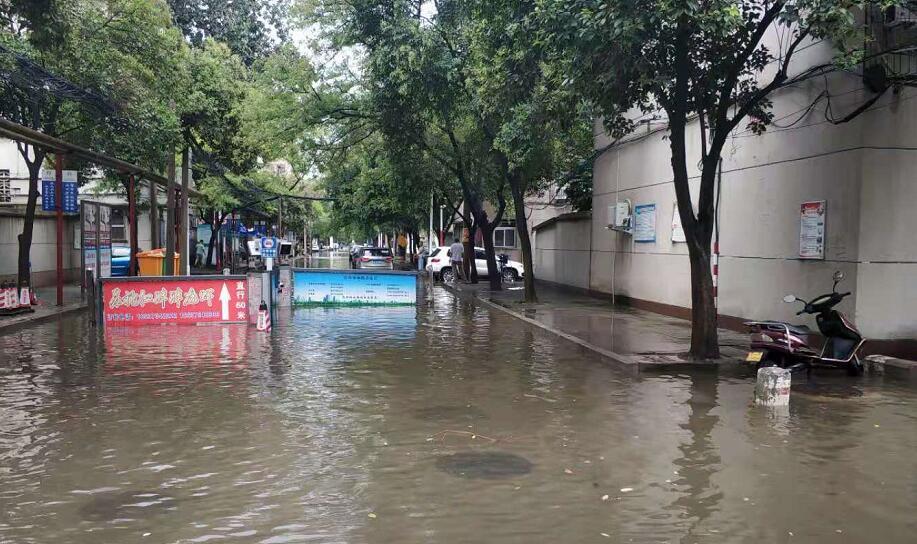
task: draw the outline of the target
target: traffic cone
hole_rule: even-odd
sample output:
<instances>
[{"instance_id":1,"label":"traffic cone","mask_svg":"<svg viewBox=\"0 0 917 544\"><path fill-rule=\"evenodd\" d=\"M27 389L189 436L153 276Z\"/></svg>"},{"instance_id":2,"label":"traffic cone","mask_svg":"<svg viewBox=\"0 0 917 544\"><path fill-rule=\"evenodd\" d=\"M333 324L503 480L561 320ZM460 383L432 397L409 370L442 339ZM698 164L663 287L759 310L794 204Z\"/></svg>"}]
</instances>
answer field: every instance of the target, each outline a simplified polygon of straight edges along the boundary
<instances>
[{"instance_id":1,"label":"traffic cone","mask_svg":"<svg viewBox=\"0 0 917 544\"><path fill-rule=\"evenodd\" d=\"M4 310L9 309L10 303L8 283L4 281L5 282L0 282L0 309Z\"/></svg>"},{"instance_id":2,"label":"traffic cone","mask_svg":"<svg viewBox=\"0 0 917 544\"><path fill-rule=\"evenodd\" d=\"M260 331L269 331L271 328L271 324L270 315L266 304L263 300L260 305L257 320L256 329Z\"/></svg>"},{"instance_id":3,"label":"traffic cone","mask_svg":"<svg viewBox=\"0 0 917 544\"><path fill-rule=\"evenodd\" d=\"M7 295L8 299L8 309L15 309L19 307L19 299L18 290L15 282L10 282L6 290Z\"/></svg>"},{"instance_id":4,"label":"traffic cone","mask_svg":"<svg viewBox=\"0 0 917 544\"><path fill-rule=\"evenodd\" d=\"M30 306L30 300L31 302L30 294L30 290L28 286L27 286L20 289L19 298L19 306L26 307Z\"/></svg>"}]
</instances>

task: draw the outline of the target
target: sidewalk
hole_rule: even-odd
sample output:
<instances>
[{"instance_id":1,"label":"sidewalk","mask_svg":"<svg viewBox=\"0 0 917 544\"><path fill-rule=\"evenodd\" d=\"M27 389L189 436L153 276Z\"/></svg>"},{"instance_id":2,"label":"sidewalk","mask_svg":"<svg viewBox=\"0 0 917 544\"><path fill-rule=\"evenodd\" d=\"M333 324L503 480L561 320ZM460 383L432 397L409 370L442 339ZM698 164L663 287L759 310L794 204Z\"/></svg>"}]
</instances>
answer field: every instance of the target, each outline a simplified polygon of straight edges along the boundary
<instances>
[{"instance_id":1,"label":"sidewalk","mask_svg":"<svg viewBox=\"0 0 917 544\"><path fill-rule=\"evenodd\" d=\"M688 321L620 305L613 305L610 301L573 290L543 283L537 285L538 303L528 304L522 302L523 294L521 283L499 291L491 291L485 281L475 285L459 283L443 286L461 296L473 297L481 302L569 340L614 361L643 369L691 366L712 366L725 363L740 363L748 352L748 336L720 328L719 336L722 358L718 361L696 361L686 358L690 343L691 329Z\"/></svg>"},{"instance_id":2,"label":"sidewalk","mask_svg":"<svg viewBox=\"0 0 917 544\"><path fill-rule=\"evenodd\" d=\"M86 303L80 299L80 285L64 285L64 306L56 306L56 287L45 287L36 289L36 294L39 304L34 307L34 311L10 316L0 316L0 334L13 327L28 324L32 324L52 319L61 315L79 310L85 307Z\"/></svg>"}]
</instances>

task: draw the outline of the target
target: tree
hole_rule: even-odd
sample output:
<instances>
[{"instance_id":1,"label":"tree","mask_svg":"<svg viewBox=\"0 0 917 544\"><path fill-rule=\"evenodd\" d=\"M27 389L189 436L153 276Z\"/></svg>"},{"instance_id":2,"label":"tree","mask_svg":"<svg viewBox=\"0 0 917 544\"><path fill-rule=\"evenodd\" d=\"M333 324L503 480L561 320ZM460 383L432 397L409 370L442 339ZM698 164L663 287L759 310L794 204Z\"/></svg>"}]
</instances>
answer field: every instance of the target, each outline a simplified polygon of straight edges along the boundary
<instances>
[{"instance_id":1,"label":"tree","mask_svg":"<svg viewBox=\"0 0 917 544\"><path fill-rule=\"evenodd\" d=\"M157 151L167 147L164 143L176 136L177 119L174 114L161 106L163 93L171 80L172 71L182 50L180 36L170 25L167 7L162 1L135 0L77 1L70 2L14 0L0 4L0 23L0 114L25 126L84 145L94 145L104 134L112 149L129 147L130 138L145 145L134 145L137 156L153 162L157 157ZM29 284L29 262L40 172L47 152L29 145L17 144L29 171L29 185L23 230L19 237L18 275L20 286Z\"/></svg>"},{"instance_id":2,"label":"tree","mask_svg":"<svg viewBox=\"0 0 917 544\"><path fill-rule=\"evenodd\" d=\"M248 65L268 55L273 49L276 41L284 42L288 36L286 17L289 7L289 0L235 0L231 1L197 0L168 0L176 24L194 47L200 47L208 38L224 43Z\"/></svg>"},{"instance_id":3,"label":"tree","mask_svg":"<svg viewBox=\"0 0 917 544\"><path fill-rule=\"evenodd\" d=\"M492 235L506 208L505 194L506 183L491 155L493 139L482 128L470 95L465 86L463 65L467 52L463 30L468 19L440 11L434 22L422 17L421 2L400 0L382 5L368 0L359 0L342 6L334 2L319 3L318 14L337 19L338 35L335 40L338 46L362 46L365 50L363 68L363 90L368 94L375 125L384 135L387 148L397 156L422 156L437 163L461 189L463 200L469 208L475 224L482 231L492 290L501 288ZM484 204L489 201L497 204L496 212L491 216Z\"/></svg>"},{"instance_id":4,"label":"tree","mask_svg":"<svg viewBox=\"0 0 917 544\"><path fill-rule=\"evenodd\" d=\"M714 203L716 174L722 151L730 133L744 121L753 132L764 132L772 119L770 98L775 91L831 69L827 64L791 74L793 59L807 40L831 40L838 48L838 62L847 63L861 55L864 41L857 33L854 10L860 7L882 7L892 2L840 0L674 0L543 0L539 1L540 39L554 49L558 62L568 63L560 85L570 85L597 106L611 135L622 136L634 128L626 113L634 106L646 113L664 111L668 120L672 170L679 213L687 241L691 273L692 313L691 355L696 358L717 358L719 350L710 261L715 217ZM688 123L697 118L701 153L698 199L692 199L689 183L687 141ZM769 32L782 36L775 49L763 40Z\"/></svg>"},{"instance_id":5,"label":"tree","mask_svg":"<svg viewBox=\"0 0 917 544\"><path fill-rule=\"evenodd\" d=\"M517 232L521 247L525 272L524 293L526 302L536 302L536 297L532 249L528 230L525 199L531 193L541 190L577 166L582 159L592 152L590 113L569 88L552 85L552 76L556 69L548 52L537 39L536 1L467 1L451 2L453 12L463 8L468 11L469 54L466 85L476 104L481 125L492 141L491 152L511 191Z\"/></svg>"}]
</instances>

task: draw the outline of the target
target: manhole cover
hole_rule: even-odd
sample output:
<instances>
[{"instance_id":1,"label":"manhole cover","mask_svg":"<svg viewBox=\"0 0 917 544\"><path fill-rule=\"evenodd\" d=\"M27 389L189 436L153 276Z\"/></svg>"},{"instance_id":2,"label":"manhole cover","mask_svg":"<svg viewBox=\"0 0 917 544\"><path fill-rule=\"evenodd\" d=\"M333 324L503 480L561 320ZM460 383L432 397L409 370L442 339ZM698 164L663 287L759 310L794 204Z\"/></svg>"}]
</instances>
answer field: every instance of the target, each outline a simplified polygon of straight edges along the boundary
<instances>
[{"instance_id":1,"label":"manhole cover","mask_svg":"<svg viewBox=\"0 0 917 544\"><path fill-rule=\"evenodd\" d=\"M437 468L454 476L471 479L498 479L515 477L530 473L533 467L531 462L520 456L503 452L461 452L455 454L439 457L436 462Z\"/></svg>"}]
</instances>

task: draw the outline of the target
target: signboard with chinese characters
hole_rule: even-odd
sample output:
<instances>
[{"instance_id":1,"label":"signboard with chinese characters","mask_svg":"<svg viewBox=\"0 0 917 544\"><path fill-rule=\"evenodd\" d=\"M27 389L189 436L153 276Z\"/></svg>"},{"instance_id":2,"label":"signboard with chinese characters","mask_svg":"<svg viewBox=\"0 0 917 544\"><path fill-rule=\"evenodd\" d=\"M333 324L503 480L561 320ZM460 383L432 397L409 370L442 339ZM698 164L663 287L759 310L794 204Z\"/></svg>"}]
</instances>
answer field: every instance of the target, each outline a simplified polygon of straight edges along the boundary
<instances>
[{"instance_id":1,"label":"signboard with chinese characters","mask_svg":"<svg viewBox=\"0 0 917 544\"><path fill-rule=\"evenodd\" d=\"M85 202L81 210L82 240L82 257L84 271L92 271L95 276L98 277L98 261L97 257L98 237L98 204L93 202Z\"/></svg>"},{"instance_id":2,"label":"signboard with chinese characters","mask_svg":"<svg viewBox=\"0 0 917 544\"><path fill-rule=\"evenodd\" d=\"M99 266L98 277L103 278L111 277L111 255L112 251L111 236L111 207L100 203L98 206L99 211L98 234L98 256Z\"/></svg>"},{"instance_id":3,"label":"signboard with chinese characters","mask_svg":"<svg viewBox=\"0 0 917 544\"><path fill-rule=\"evenodd\" d=\"M104 325L187 324L223 323L246 323L248 319L248 285L245 276L177 276L156 278L109 278L102 281L101 319Z\"/></svg>"},{"instance_id":4,"label":"signboard with chinese characters","mask_svg":"<svg viewBox=\"0 0 917 544\"><path fill-rule=\"evenodd\" d=\"M260 240L260 245L261 257L265 259L270 258L276 258L277 250L277 243L275 238L271 237L262 237Z\"/></svg>"},{"instance_id":5,"label":"signboard with chinese characters","mask_svg":"<svg viewBox=\"0 0 917 544\"><path fill-rule=\"evenodd\" d=\"M686 242L686 237L682 225L677 203L676 201L673 205L672 234L670 239L674 243L682 243Z\"/></svg>"},{"instance_id":6,"label":"signboard with chinese characters","mask_svg":"<svg viewBox=\"0 0 917 544\"><path fill-rule=\"evenodd\" d=\"M76 178L76 171L73 171L72 181L68 181L67 176L68 171L64 171L64 180L62 186L62 193L63 213L77 213L78 209L78 186Z\"/></svg>"},{"instance_id":7,"label":"signboard with chinese characters","mask_svg":"<svg viewBox=\"0 0 917 544\"><path fill-rule=\"evenodd\" d=\"M642 243L654 243L656 240L656 204L647 204L634 207L634 232L633 237L635 242Z\"/></svg>"},{"instance_id":8,"label":"signboard with chinese characters","mask_svg":"<svg viewBox=\"0 0 917 544\"><path fill-rule=\"evenodd\" d=\"M825 253L826 201L811 201L802 203L800 210L800 224L799 255L800 259L825 259Z\"/></svg>"},{"instance_id":9,"label":"signboard with chinese characters","mask_svg":"<svg viewBox=\"0 0 917 544\"><path fill-rule=\"evenodd\" d=\"M65 213L76 213L78 210L77 197L78 193L77 176L77 171L73 170L62 170L62 211ZM56 194L56 175L55 170L42 170L42 179L41 202L43 211L57 211Z\"/></svg>"},{"instance_id":10,"label":"signboard with chinese characters","mask_svg":"<svg viewBox=\"0 0 917 544\"><path fill-rule=\"evenodd\" d=\"M332 270L310 269L294 269L293 274L293 303L297 305L415 305L417 298L417 275L413 272Z\"/></svg>"}]
</instances>

